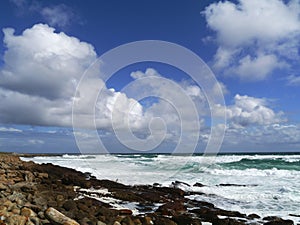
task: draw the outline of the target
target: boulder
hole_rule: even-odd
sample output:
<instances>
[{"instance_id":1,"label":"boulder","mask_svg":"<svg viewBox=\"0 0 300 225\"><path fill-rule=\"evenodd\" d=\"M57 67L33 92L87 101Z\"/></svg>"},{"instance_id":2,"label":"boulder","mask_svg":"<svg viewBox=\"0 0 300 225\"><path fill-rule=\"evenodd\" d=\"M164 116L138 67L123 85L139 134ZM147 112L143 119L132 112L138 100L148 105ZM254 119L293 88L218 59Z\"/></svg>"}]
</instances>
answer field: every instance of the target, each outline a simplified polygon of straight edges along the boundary
<instances>
[{"instance_id":1,"label":"boulder","mask_svg":"<svg viewBox=\"0 0 300 225\"><path fill-rule=\"evenodd\" d=\"M50 207L45 211L45 215L47 219L51 222L58 224L65 225L79 225L79 223L72 219L66 216L57 210L51 207Z\"/></svg>"},{"instance_id":2,"label":"boulder","mask_svg":"<svg viewBox=\"0 0 300 225\"><path fill-rule=\"evenodd\" d=\"M186 207L183 202L179 201L174 201L176 202L169 202L162 205L157 209L157 212L159 212L163 215L172 216L179 215L186 211Z\"/></svg>"},{"instance_id":3,"label":"boulder","mask_svg":"<svg viewBox=\"0 0 300 225\"><path fill-rule=\"evenodd\" d=\"M21 209L21 215L31 218L29 217L35 217L38 215L29 208L25 207Z\"/></svg>"}]
</instances>

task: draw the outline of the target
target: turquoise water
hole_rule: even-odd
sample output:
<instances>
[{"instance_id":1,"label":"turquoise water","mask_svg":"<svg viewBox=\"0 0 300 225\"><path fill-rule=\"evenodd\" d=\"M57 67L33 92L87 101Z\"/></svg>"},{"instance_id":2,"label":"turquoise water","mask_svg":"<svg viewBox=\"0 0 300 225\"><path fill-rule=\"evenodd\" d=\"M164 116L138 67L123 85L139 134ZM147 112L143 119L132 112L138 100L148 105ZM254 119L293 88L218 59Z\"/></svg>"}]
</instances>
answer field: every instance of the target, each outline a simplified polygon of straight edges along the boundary
<instances>
[{"instance_id":1,"label":"turquoise water","mask_svg":"<svg viewBox=\"0 0 300 225\"><path fill-rule=\"evenodd\" d=\"M273 158L257 159L253 159L243 158L242 160L226 163L221 163L220 165L224 167L226 169L232 169L245 170L251 168L253 168L261 170L274 169L285 170L300 171L300 160L296 159L289 161L289 159L285 158Z\"/></svg>"}]
</instances>

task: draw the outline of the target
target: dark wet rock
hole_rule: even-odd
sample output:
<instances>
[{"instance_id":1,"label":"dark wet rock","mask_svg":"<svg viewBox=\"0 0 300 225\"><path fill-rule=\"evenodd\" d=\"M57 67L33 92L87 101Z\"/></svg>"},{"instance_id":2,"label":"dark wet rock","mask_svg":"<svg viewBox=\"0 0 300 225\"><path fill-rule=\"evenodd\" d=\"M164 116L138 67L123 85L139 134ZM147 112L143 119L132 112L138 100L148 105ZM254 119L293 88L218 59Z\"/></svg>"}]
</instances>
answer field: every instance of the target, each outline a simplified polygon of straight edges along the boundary
<instances>
[{"instance_id":1,"label":"dark wet rock","mask_svg":"<svg viewBox=\"0 0 300 225\"><path fill-rule=\"evenodd\" d=\"M181 214L183 215L179 215L175 216L172 218L174 221L175 222L179 225L189 224L193 224L194 219L189 215Z\"/></svg>"},{"instance_id":2,"label":"dark wet rock","mask_svg":"<svg viewBox=\"0 0 300 225\"><path fill-rule=\"evenodd\" d=\"M213 225L245 225L247 224L246 221L242 221L235 219L230 218L226 218L222 219L216 218L215 220L214 218Z\"/></svg>"},{"instance_id":3,"label":"dark wet rock","mask_svg":"<svg viewBox=\"0 0 300 225\"><path fill-rule=\"evenodd\" d=\"M216 186L222 186L229 187L227 186L232 187L249 187L258 186L255 184L248 185L240 184L226 184L228 183L224 184L222 183Z\"/></svg>"},{"instance_id":4,"label":"dark wet rock","mask_svg":"<svg viewBox=\"0 0 300 225\"><path fill-rule=\"evenodd\" d=\"M264 225L292 225L294 224L292 220L285 220L281 218L274 216L270 216L268 217L264 217L263 220L268 220L268 222L265 222Z\"/></svg>"},{"instance_id":5,"label":"dark wet rock","mask_svg":"<svg viewBox=\"0 0 300 225\"><path fill-rule=\"evenodd\" d=\"M207 185L204 185L201 183L198 182L193 185L195 187L205 187Z\"/></svg>"},{"instance_id":6,"label":"dark wet rock","mask_svg":"<svg viewBox=\"0 0 300 225\"><path fill-rule=\"evenodd\" d=\"M291 216L296 217L300 217L300 215L294 214L288 214Z\"/></svg>"},{"instance_id":7,"label":"dark wet rock","mask_svg":"<svg viewBox=\"0 0 300 225\"><path fill-rule=\"evenodd\" d=\"M158 217L160 218L157 218L154 222L155 225L177 225L177 223L176 223L170 219L168 218L162 217Z\"/></svg>"},{"instance_id":8,"label":"dark wet rock","mask_svg":"<svg viewBox=\"0 0 300 225\"><path fill-rule=\"evenodd\" d=\"M247 217L251 219L258 219L261 217L259 215L252 213L254 214L249 214Z\"/></svg>"},{"instance_id":9,"label":"dark wet rock","mask_svg":"<svg viewBox=\"0 0 300 225\"><path fill-rule=\"evenodd\" d=\"M182 185L190 187L190 185L188 183L180 181L175 181L171 183L173 184L172 185L175 187L179 186L177 185Z\"/></svg>"},{"instance_id":10,"label":"dark wet rock","mask_svg":"<svg viewBox=\"0 0 300 225\"><path fill-rule=\"evenodd\" d=\"M64 202L63 207L64 209L68 211L77 209L77 203L76 205L75 201L71 200L68 200Z\"/></svg>"},{"instance_id":11,"label":"dark wet rock","mask_svg":"<svg viewBox=\"0 0 300 225\"><path fill-rule=\"evenodd\" d=\"M159 207L156 211L157 212L161 213L163 215L170 216L174 216L179 215L183 213L187 210L186 207L182 201L176 201L174 202L169 202L164 204Z\"/></svg>"}]
</instances>

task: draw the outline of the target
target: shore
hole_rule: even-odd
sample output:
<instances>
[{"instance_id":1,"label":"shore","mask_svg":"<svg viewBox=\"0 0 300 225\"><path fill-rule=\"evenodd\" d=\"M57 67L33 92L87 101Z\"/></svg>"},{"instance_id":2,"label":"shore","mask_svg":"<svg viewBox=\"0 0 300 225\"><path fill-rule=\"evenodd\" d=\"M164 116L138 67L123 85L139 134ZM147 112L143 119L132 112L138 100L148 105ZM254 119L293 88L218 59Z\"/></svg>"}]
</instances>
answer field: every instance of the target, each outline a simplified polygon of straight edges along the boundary
<instances>
[{"instance_id":1,"label":"shore","mask_svg":"<svg viewBox=\"0 0 300 225\"><path fill-rule=\"evenodd\" d=\"M18 155L2 153L0 157L0 225L42 225L46 224L77 225L149 225L153 224L162 225L201 225L242 225L246 224L283 225L295 224L290 220L285 220L278 217L269 217L261 218L255 214L246 215L239 212L221 209L208 202L191 200L193 195L206 195L202 193L185 192L177 187L175 181L173 187L164 187L157 185L148 185L130 186L108 180L98 180L90 174L49 164L38 165L32 162L21 161Z\"/></svg>"}]
</instances>

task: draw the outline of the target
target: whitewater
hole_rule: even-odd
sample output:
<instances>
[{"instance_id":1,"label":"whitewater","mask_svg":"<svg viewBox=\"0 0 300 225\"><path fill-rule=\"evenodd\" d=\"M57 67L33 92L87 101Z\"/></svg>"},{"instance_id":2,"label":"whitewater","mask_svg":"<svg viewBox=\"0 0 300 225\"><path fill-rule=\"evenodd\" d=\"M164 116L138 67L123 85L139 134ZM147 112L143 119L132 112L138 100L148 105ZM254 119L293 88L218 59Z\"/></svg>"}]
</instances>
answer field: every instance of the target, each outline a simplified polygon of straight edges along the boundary
<instances>
[{"instance_id":1,"label":"whitewater","mask_svg":"<svg viewBox=\"0 0 300 225\"><path fill-rule=\"evenodd\" d=\"M179 181L183 183L176 182L177 186L187 191L203 192L207 195L198 195L188 196L191 198L210 202L221 208L228 210L235 210L246 214L255 213L262 217L272 215L294 220L296 223L300 223L300 218L293 215L299 215L300 201L300 155L296 154L292 155L234 155L200 156L201 155L186 156L143 154L137 154L135 155L77 155L47 156L28 158L21 158L27 161L31 160L37 163L50 163L75 169L84 172L88 172L100 179L107 179L131 185L140 184L158 184L166 186L173 186L175 181ZM199 186L194 186L197 182Z\"/></svg>"}]
</instances>

